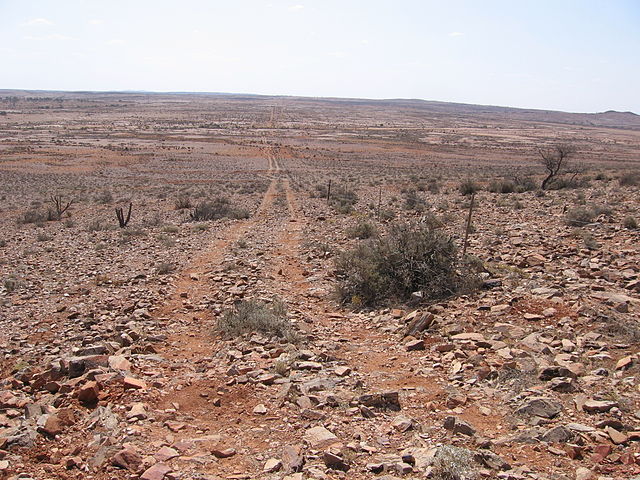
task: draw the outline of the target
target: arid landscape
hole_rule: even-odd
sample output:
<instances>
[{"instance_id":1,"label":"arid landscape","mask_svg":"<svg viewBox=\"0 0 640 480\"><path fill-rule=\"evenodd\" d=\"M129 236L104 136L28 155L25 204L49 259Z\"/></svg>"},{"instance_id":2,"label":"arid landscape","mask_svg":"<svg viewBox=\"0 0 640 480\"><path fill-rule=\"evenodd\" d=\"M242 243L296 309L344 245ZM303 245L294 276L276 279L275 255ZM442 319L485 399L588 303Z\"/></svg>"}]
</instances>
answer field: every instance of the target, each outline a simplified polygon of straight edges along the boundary
<instances>
[{"instance_id":1,"label":"arid landscape","mask_svg":"<svg viewBox=\"0 0 640 480\"><path fill-rule=\"evenodd\" d=\"M0 90L0 479L192 479L506 479L571 480L640 478L640 116L630 113L579 114L408 100L384 101L210 94L72 93ZM427 285L424 264L412 264L399 276L372 268L379 251L397 260L393 250L406 239L399 225L432 235L444 258L435 283ZM541 159L562 144L571 154L545 191L539 188L547 173Z\"/></svg>"}]
</instances>

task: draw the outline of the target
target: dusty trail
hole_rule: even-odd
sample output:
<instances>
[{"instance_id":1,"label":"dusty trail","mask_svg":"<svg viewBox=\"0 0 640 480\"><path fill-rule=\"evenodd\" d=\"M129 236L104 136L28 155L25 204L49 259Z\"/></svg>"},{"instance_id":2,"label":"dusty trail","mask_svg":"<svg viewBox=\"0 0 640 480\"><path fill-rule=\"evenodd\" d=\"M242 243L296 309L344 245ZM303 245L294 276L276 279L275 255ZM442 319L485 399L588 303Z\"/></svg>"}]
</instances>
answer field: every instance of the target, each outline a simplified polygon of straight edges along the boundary
<instances>
[{"instance_id":1,"label":"dusty trail","mask_svg":"<svg viewBox=\"0 0 640 480\"><path fill-rule=\"evenodd\" d=\"M230 301L244 297L277 296L285 300L290 314L300 329L310 335L312 340L299 348L326 352L326 356L356 372L363 388L407 391L422 402L429 402L442 394L434 379L411 373L420 369L419 361L407 354L394 337L369 326L368 319L340 311L327 300L310 295L309 273L301 255L301 247L309 220L299 206L296 196L275 152L265 148L271 182L256 213L248 220L233 223L219 233L218 238L176 280L174 292L155 313L158 322L164 326L168 341L158 353L166 360L147 372L165 380L158 390L150 393L148 401L160 414L161 422L153 422L143 434L152 443L163 444L181 451L180 459L190 473L223 475L227 478L257 478L265 461L264 452L281 450L286 444L302 444L300 425L309 422L300 416L300 409L284 402L276 386L253 381L237 381L238 374L273 370L273 353L252 351L245 355L213 334L216 317L221 313L220 300L229 307ZM233 449L231 458L217 459L210 452ZM240 240L253 245L253 250L246 252L236 246ZM239 269L230 273L224 269L230 264ZM266 412L257 414L253 409L263 405ZM238 361L242 370L234 370Z\"/></svg>"}]
</instances>

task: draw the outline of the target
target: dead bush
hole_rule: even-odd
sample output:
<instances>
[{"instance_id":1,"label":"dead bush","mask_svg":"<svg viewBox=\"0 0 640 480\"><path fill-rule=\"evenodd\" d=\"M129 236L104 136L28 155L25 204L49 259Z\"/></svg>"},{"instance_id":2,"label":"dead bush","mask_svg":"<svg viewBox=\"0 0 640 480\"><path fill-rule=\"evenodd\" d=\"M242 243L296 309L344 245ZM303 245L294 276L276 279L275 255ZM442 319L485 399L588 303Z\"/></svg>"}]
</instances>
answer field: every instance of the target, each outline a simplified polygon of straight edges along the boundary
<instances>
[{"instance_id":1,"label":"dead bush","mask_svg":"<svg viewBox=\"0 0 640 480\"><path fill-rule=\"evenodd\" d=\"M427 301L448 297L460 292L473 288L477 283L476 274L468 270L468 265L462 265L454 242L442 232L426 224L399 223L391 225L385 235L362 243L351 250L342 253L336 260L336 272L340 282L338 293L343 302L366 307L408 300L413 292L421 291L423 299Z\"/></svg>"}]
</instances>

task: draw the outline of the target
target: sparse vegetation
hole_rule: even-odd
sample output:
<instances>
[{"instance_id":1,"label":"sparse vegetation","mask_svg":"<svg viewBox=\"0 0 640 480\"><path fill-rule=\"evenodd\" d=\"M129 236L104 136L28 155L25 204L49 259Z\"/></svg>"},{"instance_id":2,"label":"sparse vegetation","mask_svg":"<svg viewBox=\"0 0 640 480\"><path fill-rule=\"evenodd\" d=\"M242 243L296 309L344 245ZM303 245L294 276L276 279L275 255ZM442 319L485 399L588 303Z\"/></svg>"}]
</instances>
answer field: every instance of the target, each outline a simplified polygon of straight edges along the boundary
<instances>
[{"instance_id":1,"label":"sparse vegetation","mask_svg":"<svg viewBox=\"0 0 640 480\"><path fill-rule=\"evenodd\" d=\"M351 238L357 238L361 240L371 238L377 234L377 230L374 224L370 222L365 220L360 220L356 225L352 227L347 230L347 235Z\"/></svg>"},{"instance_id":2,"label":"sparse vegetation","mask_svg":"<svg viewBox=\"0 0 640 480\"><path fill-rule=\"evenodd\" d=\"M218 197L213 200L208 202L203 202L197 205L191 213L190 216L191 221L207 221L216 220L224 218L240 219L244 219L250 216L249 212L245 209L232 206L231 201L225 197Z\"/></svg>"},{"instance_id":3,"label":"sparse vegetation","mask_svg":"<svg viewBox=\"0 0 640 480\"><path fill-rule=\"evenodd\" d=\"M466 179L459 184L458 190L462 195L467 196L474 194L480 190L480 186L472 179Z\"/></svg>"},{"instance_id":4,"label":"sparse vegetation","mask_svg":"<svg viewBox=\"0 0 640 480\"><path fill-rule=\"evenodd\" d=\"M453 241L442 232L428 225L399 223L391 226L384 236L362 243L352 250L343 253L336 259L336 271L341 283L339 294L342 301L357 306L371 306L407 300L413 292L421 291L425 300L433 300L450 296L472 287L476 281L474 272L466 271L460 260L457 249Z\"/></svg>"},{"instance_id":5,"label":"sparse vegetation","mask_svg":"<svg viewBox=\"0 0 640 480\"><path fill-rule=\"evenodd\" d=\"M638 227L638 223L637 219L633 216L628 216L624 218L623 222L623 226L628 229L637 229Z\"/></svg>"},{"instance_id":6,"label":"sparse vegetation","mask_svg":"<svg viewBox=\"0 0 640 480\"><path fill-rule=\"evenodd\" d=\"M541 189L545 190L551 181L568 169L569 159L576 151L572 145L562 144L558 144L545 149L539 148L538 152L541 158L540 162L545 169L547 175L541 185Z\"/></svg>"},{"instance_id":7,"label":"sparse vegetation","mask_svg":"<svg viewBox=\"0 0 640 480\"><path fill-rule=\"evenodd\" d=\"M256 332L292 341L296 340L297 336L293 326L288 318L285 304L281 300L276 300L270 304L257 300L250 299L241 301L219 318L216 327L219 332L224 336L228 338L233 338L249 333Z\"/></svg>"},{"instance_id":8,"label":"sparse vegetation","mask_svg":"<svg viewBox=\"0 0 640 480\"><path fill-rule=\"evenodd\" d=\"M438 448L433 461L432 479L437 480L472 480L476 478L473 456L473 453L468 449L447 445L443 445Z\"/></svg>"}]
</instances>

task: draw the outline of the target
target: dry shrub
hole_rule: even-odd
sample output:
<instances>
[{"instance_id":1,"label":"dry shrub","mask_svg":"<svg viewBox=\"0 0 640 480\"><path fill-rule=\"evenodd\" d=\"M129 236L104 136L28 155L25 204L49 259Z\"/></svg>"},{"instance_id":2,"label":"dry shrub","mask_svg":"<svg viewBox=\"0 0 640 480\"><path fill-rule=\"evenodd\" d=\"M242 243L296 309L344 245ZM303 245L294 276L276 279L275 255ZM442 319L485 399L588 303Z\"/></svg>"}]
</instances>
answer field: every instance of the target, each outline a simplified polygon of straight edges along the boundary
<instances>
[{"instance_id":1,"label":"dry shrub","mask_svg":"<svg viewBox=\"0 0 640 480\"><path fill-rule=\"evenodd\" d=\"M225 313L217 322L217 330L221 332L224 337L231 338L237 337L247 333L257 332L276 337L285 339L292 342L296 340L297 336L291 323L287 317L286 307L282 301L277 300L270 304L256 300L250 299L248 300L243 300Z\"/></svg>"},{"instance_id":2,"label":"dry shrub","mask_svg":"<svg viewBox=\"0 0 640 480\"><path fill-rule=\"evenodd\" d=\"M224 218L241 219L249 218L250 214L246 209L233 207L229 199L225 197L218 197L211 201L198 204L190 215L191 221L201 221L216 220Z\"/></svg>"},{"instance_id":3,"label":"dry shrub","mask_svg":"<svg viewBox=\"0 0 640 480\"><path fill-rule=\"evenodd\" d=\"M351 250L342 253L336 260L336 272L340 281L339 294L342 301L357 306L372 306L408 300L413 292L421 291L424 299L428 301L448 297L460 292L468 290L477 285L477 277L467 266L462 264L453 240L440 231L427 224L396 223L390 226L386 235L363 242Z\"/></svg>"}]
</instances>

